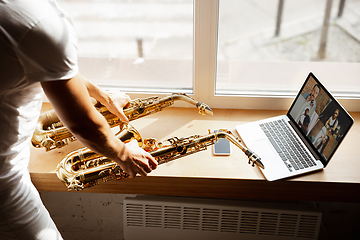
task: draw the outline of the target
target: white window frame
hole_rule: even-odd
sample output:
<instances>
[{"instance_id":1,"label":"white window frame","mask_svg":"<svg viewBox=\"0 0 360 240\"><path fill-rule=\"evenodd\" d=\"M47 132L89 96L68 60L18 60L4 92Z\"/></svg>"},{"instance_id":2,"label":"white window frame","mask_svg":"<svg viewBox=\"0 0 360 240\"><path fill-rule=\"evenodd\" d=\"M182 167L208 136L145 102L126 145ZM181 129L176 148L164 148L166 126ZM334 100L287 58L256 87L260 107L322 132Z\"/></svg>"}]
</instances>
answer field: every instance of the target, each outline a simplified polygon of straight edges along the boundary
<instances>
[{"instance_id":1,"label":"white window frame","mask_svg":"<svg viewBox=\"0 0 360 240\"><path fill-rule=\"evenodd\" d=\"M219 94L215 94L216 68L217 39L219 12L219 0L194 0L194 71L193 94L188 94L199 101L203 102L214 108L243 109L266 109L287 110L295 97L296 93L285 93L287 94L268 92L270 93L251 93L247 92L235 95ZM328 75L336 77L342 76L342 72L347 73L346 77L357 78L360 80L360 63L348 64L333 64L334 68L324 67L324 64L309 63L298 64L294 77L303 77L298 81L305 80L307 73L314 68L319 70L319 72L324 72L333 71ZM334 94L341 104L349 111L360 111L360 94ZM163 93L138 93L129 93L131 98L141 98L155 95L160 96L167 96ZM285 63L279 63L282 69L287 67ZM185 104L177 103L176 106L188 106ZM266 71L264 71L264 78L268 77ZM337 74L332 74L337 71ZM307 66L311 64L311 67Z\"/></svg>"}]
</instances>

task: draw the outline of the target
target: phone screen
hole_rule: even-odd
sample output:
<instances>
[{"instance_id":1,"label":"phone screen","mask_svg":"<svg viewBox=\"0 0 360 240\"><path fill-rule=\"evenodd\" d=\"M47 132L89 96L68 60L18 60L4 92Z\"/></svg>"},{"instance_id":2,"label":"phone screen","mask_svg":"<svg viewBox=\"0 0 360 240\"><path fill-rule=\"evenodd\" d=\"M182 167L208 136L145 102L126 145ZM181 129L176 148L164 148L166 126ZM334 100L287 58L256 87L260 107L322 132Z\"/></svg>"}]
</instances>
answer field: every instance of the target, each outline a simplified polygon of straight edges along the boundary
<instances>
[{"instance_id":1,"label":"phone screen","mask_svg":"<svg viewBox=\"0 0 360 240\"><path fill-rule=\"evenodd\" d=\"M216 155L230 155L231 153L231 148L230 143L227 139L221 138L219 138L217 142L213 145L213 154ZM216 132L216 131L217 130L213 131Z\"/></svg>"}]
</instances>

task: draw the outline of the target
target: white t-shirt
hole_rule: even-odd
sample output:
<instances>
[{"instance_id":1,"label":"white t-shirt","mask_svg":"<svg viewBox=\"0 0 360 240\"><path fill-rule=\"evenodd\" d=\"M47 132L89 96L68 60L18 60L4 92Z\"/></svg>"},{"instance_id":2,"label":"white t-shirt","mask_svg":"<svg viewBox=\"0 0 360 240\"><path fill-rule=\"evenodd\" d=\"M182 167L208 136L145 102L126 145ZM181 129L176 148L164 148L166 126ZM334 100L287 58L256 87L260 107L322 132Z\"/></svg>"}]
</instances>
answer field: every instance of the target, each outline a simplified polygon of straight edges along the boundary
<instances>
[{"instance_id":1,"label":"white t-shirt","mask_svg":"<svg viewBox=\"0 0 360 240\"><path fill-rule=\"evenodd\" d=\"M60 8L54 0L0 0L0 135L0 229L1 239L62 239L60 234L50 217L30 179L28 168L31 140L40 112L43 93L39 82L46 81L69 79L75 76L78 70L77 63L76 35L70 20Z\"/></svg>"},{"instance_id":2,"label":"white t-shirt","mask_svg":"<svg viewBox=\"0 0 360 240\"><path fill-rule=\"evenodd\" d=\"M8 188L11 183L20 179L27 171L31 138L40 112L43 94L39 82L64 79L69 79L75 76L77 72L77 61L76 36L72 25L68 17L54 0L0 0L0 134L0 190Z\"/></svg>"}]
</instances>

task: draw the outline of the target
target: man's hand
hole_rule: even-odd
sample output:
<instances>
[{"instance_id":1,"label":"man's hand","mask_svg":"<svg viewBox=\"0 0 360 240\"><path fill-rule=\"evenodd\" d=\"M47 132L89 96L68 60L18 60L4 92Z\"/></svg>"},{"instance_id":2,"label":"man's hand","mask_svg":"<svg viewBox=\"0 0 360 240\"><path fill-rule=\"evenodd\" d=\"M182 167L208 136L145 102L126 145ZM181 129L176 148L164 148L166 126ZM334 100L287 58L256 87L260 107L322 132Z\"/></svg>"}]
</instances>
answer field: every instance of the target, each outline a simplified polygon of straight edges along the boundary
<instances>
[{"instance_id":1,"label":"man's hand","mask_svg":"<svg viewBox=\"0 0 360 240\"><path fill-rule=\"evenodd\" d=\"M145 176L157 167L158 163L157 162L150 154L139 147L137 142L136 140L132 140L132 141L126 144L125 151L120 157L122 162L118 162L122 169L130 175L130 177L135 177L138 172L141 176Z\"/></svg>"},{"instance_id":2,"label":"man's hand","mask_svg":"<svg viewBox=\"0 0 360 240\"><path fill-rule=\"evenodd\" d=\"M131 100L129 96L127 94L117 91L119 92L109 92L109 100L106 104L105 102L104 104L110 112L116 115L120 120L124 122L128 122L129 121L127 117L124 113L123 109L129 102Z\"/></svg>"},{"instance_id":3,"label":"man's hand","mask_svg":"<svg viewBox=\"0 0 360 240\"><path fill-rule=\"evenodd\" d=\"M79 73L78 76L80 78L84 81L85 85L90 96L94 98L107 108L110 112L117 116L121 121L128 122L128 118L124 115L123 109L129 102L131 100L129 96L126 94L119 91L114 92L106 91L102 89L95 84L90 80L84 76Z\"/></svg>"}]
</instances>

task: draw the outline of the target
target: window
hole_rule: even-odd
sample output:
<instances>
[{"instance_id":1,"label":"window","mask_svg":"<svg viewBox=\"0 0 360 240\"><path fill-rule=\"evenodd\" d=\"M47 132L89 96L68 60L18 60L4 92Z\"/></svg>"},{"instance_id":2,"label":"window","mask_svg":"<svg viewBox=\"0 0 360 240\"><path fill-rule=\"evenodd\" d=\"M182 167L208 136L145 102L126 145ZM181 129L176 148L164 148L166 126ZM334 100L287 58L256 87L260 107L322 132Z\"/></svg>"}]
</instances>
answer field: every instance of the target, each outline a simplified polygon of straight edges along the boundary
<instances>
[{"instance_id":1,"label":"window","mask_svg":"<svg viewBox=\"0 0 360 240\"><path fill-rule=\"evenodd\" d=\"M81 71L103 87L116 88L129 92L132 98L156 95L167 95L172 92L185 92L215 108L287 109L310 70L321 80L349 111L360 111L360 54L354 54L360 51L360 30L356 29L360 22L360 0L349 0L341 7L342 0L334 1L331 8L325 58L318 58L320 39L327 3L333 1L292 0L159 0L150 1L136 0L123 1L119 0L61 0L62 4L74 19L75 25L79 38L79 61Z\"/></svg>"},{"instance_id":2,"label":"window","mask_svg":"<svg viewBox=\"0 0 360 240\"><path fill-rule=\"evenodd\" d=\"M219 0L219 9L218 42L217 62L216 95L239 96L248 96L255 100L257 96L279 98L291 98L295 95L310 71L314 73L337 98L360 97L360 55L355 53L360 53L360 31L356 29L356 24L359 24L360 1L346 1L346 6L342 5L345 1L324 0L320 1L304 0L293 0L289 1L281 0L256 1L244 0ZM267 104L267 108L283 108L274 101L264 101L263 106Z\"/></svg>"},{"instance_id":3,"label":"window","mask_svg":"<svg viewBox=\"0 0 360 240\"><path fill-rule=\"evenodd\" d=\"M170 92L175 91L190 92L193 87L193 0L170 1L158 0L151 1L133 0L85 0L61 0L62 5L74 20L74 24L78 37L78 44L79 66L83 74L90 77L94 82L105 87L121 87L124 91L161 92Z\"/></svg>"}]
</instances>

